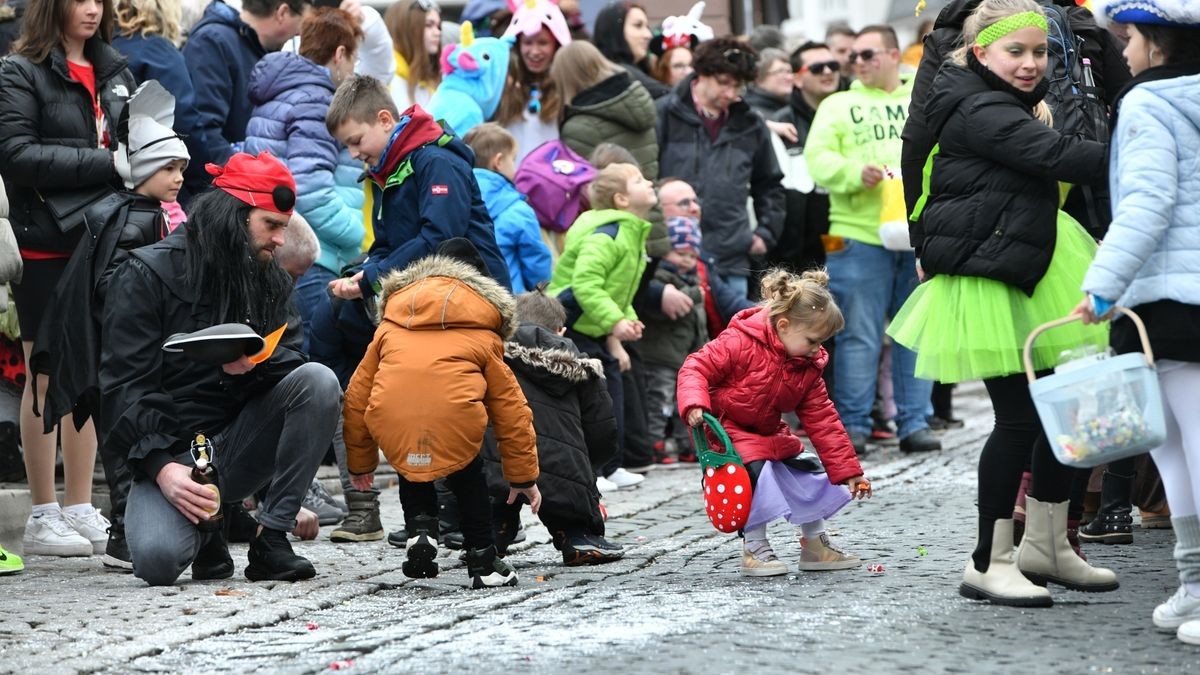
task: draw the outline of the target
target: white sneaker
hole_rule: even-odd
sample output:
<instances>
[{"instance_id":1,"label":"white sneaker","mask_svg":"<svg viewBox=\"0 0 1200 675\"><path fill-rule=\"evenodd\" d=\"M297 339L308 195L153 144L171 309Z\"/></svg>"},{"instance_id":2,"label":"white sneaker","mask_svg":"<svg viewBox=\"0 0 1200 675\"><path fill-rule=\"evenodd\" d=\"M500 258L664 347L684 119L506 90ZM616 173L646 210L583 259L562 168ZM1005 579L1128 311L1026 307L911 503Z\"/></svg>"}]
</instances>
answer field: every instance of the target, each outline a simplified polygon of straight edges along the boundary
<instances>
[{"instance_id":1,"label":"white sneaker","mask_svg":"<svg viewBox=\"0 0 1200 675\"><path fill-rule=\"evenodd\" d=\"M1200 598L1191 595L1185 586L1181 585L1175 594L1165 602L1157 606L1153 613L1153 622L1158 628L1171 630L1179 628L1187 622L1200 620ZM1200 624L1194 627L1200 635Z\"/></svg>"},{"instance_id":2,"label":"white sneaker","mask_svg":"<svg viewBox=\"0 0 1200 675\"><path fill-rule=\"evenodd\" d=\"M65 518L61 510L35 518L31 516L27 521L23 538L24 554L29 555L41 555L65 557L92 555L95 549L92 542L77 532Z\"/></svg>"},{"instance_id":3,"label":"white sneaker","mask_svg":"<svg viewBox=\"0 0 1200 675\"><path fill-rule=\"evenodd\" d=\"M599 492L603 495L617 490L619 488L616 484L604 477L596 477L596 486Z\"/></svg>"},{"instance_id":4,"label":"white sneaker","mask_svg":"<svg viewBox=\"0 0 1200 675\"><path fill-rule=\"evenodd\" d=\"M645 476L630 472L623 468L619 468L608 476L607 480L613 483L619 489L626 489L631 488L639 484L645 480Z\"/></svg>"},{"instance_id":5,"label":"white sneaker","mask_svg":"<svg viewBox=\"0 0 1200 675\"><path fill-rule=\"evenodd\" d=\"M93 508L86 516L75 516L66 510L62 512L65 520L76 532L91 542L94 554L105 554L108 538L108 530L112 524L98 510Z\"/></svg>"},{"instance_id":6,"label":"white sneaker","mask_svg":"<svg viewBox=\"0 0 1200 675\"><path fill-rule=\"evenodd\" d=\"M1179 640L1185 643L1193 645L1200 645L1200 620L1195 619L1186 622L1180 625L1177 631L1177 636Z\"/></svg>"}]
</instances>

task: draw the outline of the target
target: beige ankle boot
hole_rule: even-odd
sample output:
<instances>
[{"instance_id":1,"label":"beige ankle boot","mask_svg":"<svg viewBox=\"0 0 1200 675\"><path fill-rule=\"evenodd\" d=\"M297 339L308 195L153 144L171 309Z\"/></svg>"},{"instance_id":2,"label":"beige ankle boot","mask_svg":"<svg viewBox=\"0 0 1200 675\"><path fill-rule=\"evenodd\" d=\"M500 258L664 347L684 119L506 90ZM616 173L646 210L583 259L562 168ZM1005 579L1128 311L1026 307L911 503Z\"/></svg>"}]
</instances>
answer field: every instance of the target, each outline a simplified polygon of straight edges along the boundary
<instances>
[{"instance_id":1,"label":"beige ankle boot","mask_svg":"<svg viewBox=\"0 0 1200 675\"><path fill-rule=\"evenodd\" d=\"M1077 555L1071 547L1067 537L1068 502L1054 503L1041 502L1031 497L1026 497L1026 524L1025 533L1017 552L1016 558L1020 571L1036 584L1054 583L1070 589L1089 592L1100 592L1116 590L1119 586L1115 573L1108 569L1093 567Z\"/></svg>"},{"instance_id":2,"label":"beige ankle boot","mask_svg":"<svg viewBox=\"0 0 1200 675\"><path fill-rule=\"evenodd\" d=\"M1017 568L1013 554L1013 519L996 520L993 532L989 567L987 572L980 572L975 568L973 559L968 558L959 591L962 596L972 599L989 601L994 604L1024 607L1048 607L1053 604L1051 596L1047 590L1030 582Z\"/></svg>"}]
</instances>

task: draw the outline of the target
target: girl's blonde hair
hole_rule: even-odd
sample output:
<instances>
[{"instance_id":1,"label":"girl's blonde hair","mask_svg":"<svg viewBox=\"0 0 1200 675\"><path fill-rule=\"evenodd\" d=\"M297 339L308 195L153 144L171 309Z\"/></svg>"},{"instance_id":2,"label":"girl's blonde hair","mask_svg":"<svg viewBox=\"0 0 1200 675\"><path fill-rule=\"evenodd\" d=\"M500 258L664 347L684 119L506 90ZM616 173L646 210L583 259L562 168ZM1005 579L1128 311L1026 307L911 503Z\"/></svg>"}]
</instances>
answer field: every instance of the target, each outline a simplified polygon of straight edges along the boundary
<instances>
[{"instance_id":1,"label":"girl's blonde hair","mask_svg":"<svg viewBox=\"0 0 1200 675\"><path fill-rule=\"evenodd\" d=\"M768 271L761 281L762 305L768 309L772 323L779 317L786 317L792 323L813 329L828 338L842 330L845 322L841 311L828 288L829 276L824 268L808 270L799 275L779 268Z\"/></svg>"},{"instance_id":2,"label":"girl's blonde hair","mask_svg":"<svg viewBox=\"0 0 1200 675\"><path fill-rule=\"evenodd\" d=\"M177 0L118 0L115 9L115 18L119 33L126 35L159 35L177 45L181 39L181 2Z\"/></svg>"},{"instance_id":3,"label":"girl's blonde hair","mask_svg":"<svg viewBox=\"0 0 1200 675\"><path fill-rule=\"evenodd\" d=\"M966 67L968 62L967 55L973 48L980 33L992 25L1010 16L1025 12L1034 12L1044 16L1044 9L1034 0L983 0L963 23L962 45L950 54L950 59L959 66ZM1053 126L1052 113L1045 101L1040 101L1034 109L1034 116L1048 126Z\"/></svg>"},{"instance_id":4,"label":"girl's blonde hair","mask_svg":"<svg viewBox=\"0 0 1200 675\"><path fill-rule=\"evenodd\" d=\"M555 81L559 89L562 101L568 106L580 92L584 91L617 74L620 67L610 61L592 44L582 40L573 42L558 50L551 65L550 71L551 79Z\"/></svg>"},{"instance_id":5,"label":"girl's blonde hair","mask_svg":"<svg viewBox=\"0 0 1200 675\"><path fill-rule=\"evenodd\" d=\"M624 163L613 163L599 171L596 177L588 188L589 203L593 209L615 209L614 198L616 194L628 194L628 180L641 176L640 169L635 165Z\"/></svg>"}]
</instances>

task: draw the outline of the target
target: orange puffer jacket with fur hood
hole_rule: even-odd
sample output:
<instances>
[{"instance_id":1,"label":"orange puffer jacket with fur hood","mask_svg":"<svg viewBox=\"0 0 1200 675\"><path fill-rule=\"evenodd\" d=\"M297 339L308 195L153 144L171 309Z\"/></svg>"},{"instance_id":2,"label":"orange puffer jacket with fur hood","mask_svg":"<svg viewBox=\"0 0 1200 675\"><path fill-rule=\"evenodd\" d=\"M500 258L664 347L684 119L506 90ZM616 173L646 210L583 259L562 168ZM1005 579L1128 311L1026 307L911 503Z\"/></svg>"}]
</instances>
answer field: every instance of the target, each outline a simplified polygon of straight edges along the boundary
<instances>
[{"instance_id":1,"label":"orange puffer jacket with fur hood","mask_svg":"<svg viewBox=\"0 0 1200 675\"><path fill-rule=\"evenodd\" d=\"M397 471L412 482L429 482L466 467L479 454L490 419L497 440L505 479L516 488L532 485L539 475L536 441L531 412L517 380L504 361L504 340L515 331L515 300L501 285L469 265L447 257L429 256L383 278L380 325L367 352L351 380L345 396L344 431L349 472L356 474L371 473L377 468L379 448Z\"/></svg>"}]
</instances>

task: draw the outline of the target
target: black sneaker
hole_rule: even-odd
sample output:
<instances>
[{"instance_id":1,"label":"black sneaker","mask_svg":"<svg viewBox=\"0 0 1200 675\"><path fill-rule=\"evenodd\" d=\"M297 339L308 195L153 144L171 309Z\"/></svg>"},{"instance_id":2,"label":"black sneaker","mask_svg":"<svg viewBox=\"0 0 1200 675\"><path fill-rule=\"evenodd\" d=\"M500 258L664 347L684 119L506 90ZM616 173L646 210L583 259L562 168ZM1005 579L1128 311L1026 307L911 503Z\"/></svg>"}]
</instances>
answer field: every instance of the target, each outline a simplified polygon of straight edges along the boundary
<instances>
[{"instance_id":1,"label":"black sneaker","mask_svg":"<svg viewBox=\"0 0 1200 675\"><path fill-rule=\"evenodd\" d=\"M192 563L192 579L198 581L232 578L234 572L234 564L229 552L224 535L220 531L207 535L207 539L201 547Z\"/></svg>"},{"instance_id":2,"label":"black sneaker","mask_svg":"<svg viewBox=\"0 0 1200 675\"><path fill-rule=\"evenodd\" d=\"M401 528L400 530L394 531L387 535L387 543L394 547L403 549L407 546L408 534L407 529Z\"/></svg>"},{"instance_id":3,"label":"black sneaker","mask_svg":"<svg viewBox=\"0 0 1200 675\"><path fill-rule=\"evenodd\" d=\"M222 509L225 514L225 540L230 543L248 543L254 539L257 532L258 524L254 517L247 511L241 501L222 503Z\"/></svg>"},{"instance_id":4,"label":"black sneaker","mask_svg":"<svg viewBox=\"0 0 1200 675\"><path fill-rule=\"evenodd\" d=\"M108 529L108 539L102 563L105 568L123 572L133 572L132 558L126 538L122 518L114 516L113 521Z\"/></svg>"},{"instance_id":5,"label":"black sneaker","mask_svg":"<svg viewBox=\"0 0 1200 675\"><path fill-rule=\"evenodd\" d=\"M462 550L465 546L465 538L462 532L457 530L453 531L445 532L441 535L440 541L442 545L451 550Z\"/></svg>"},{"instance_id":6,"label":"black sneaker","mask_svg":"<svg viewBox=\"0 0 1200 675\"><path fill-rule=\"evenodd\" d=\"M281 581L297 581L311 578L316 575L315 569L310 561L294 553L286 532L263 527L261 533L251 541L248 556L248 565L245 570L245 577L252 581L272 580Z\"/></svg>"},{"instance_id":7,"label":"black sneaker","mask_svg":"<svg viewBox=\"0 0 1200 675\"><path fill-rule=\"evenodd\" d=\"M514 586L518 585L518 576L513 567L497 556L495 545L482 549L471 549L466 552L466 558L468 573L472 581L472 588L479 589L491 587Z\"/></svg>"},{"instance_id":8,"label":"black sneaker","mask_svg":"<svg viewBox=\"0 0 1200 675\"><path fill-rule=\"evenodd\" d=\"M431 516L416 516L409 519L408 528L411 534L406 543L406 559L402 566L402 573L409 578L433 578L438 576L439 570L437 561L438 553L437 545L438 539L438 522L436 518Z\"/></svg>"},{"instance_id":9,"label":"black sneaker","mask_svg":"<svg viewBox=\"0 0 1200 675\"><path fill-rule=\"evenodd\" d=\"M963 420L951 417L943 417L934 415L926 418L927 422L932 430L937 432L961 428L965 426L965 422Z\"/></svg>"},{"instance_id":10,"label":"black sneaker","mask_svg":"<svg viewBox=\"0 0 1200 675\"><path fill-rule=\"evenodd\" d=\"M562 548L563 561L565 566L580 566L602 564L614 562L623 558L624 552L623 548L597 535L587 534L577 534L568 536Z\"/></svg>"},{"instance_id":11,"label":"black sneaker","mask_svg":"<svg viewBox=\"0 0 1200 675\"><path fill-rule=\"evenodd\" d=\"M900 444L900 450L904 453L918 453L939 451L943 448L941 442L937 437L930 429L926 428L917 431L901 439Z\"/></svg>"},{"instance_id":12,"label":"black sneaker","mask_svg":"<svg viewBox=\"0 0 1200 675\"><path fill-rule=\"evenodd\" d=\"M1128 506L1122 512L1110 513L1101 510L1093 520L1078 529L1078 539L1084 542L1110 544L1133 544L1132 525L1132 516Z\"/></svg>"}]
</instances>

